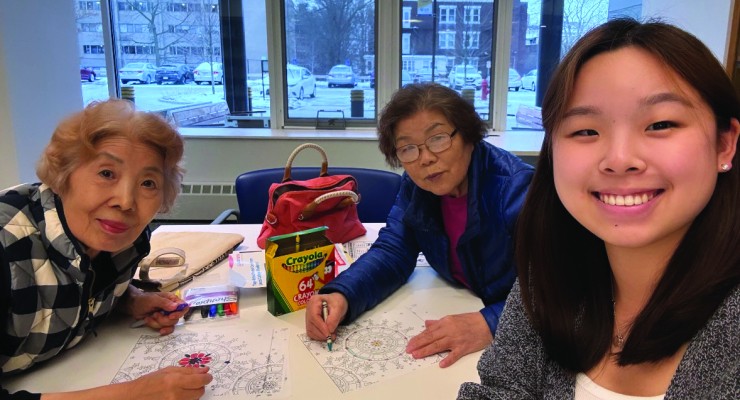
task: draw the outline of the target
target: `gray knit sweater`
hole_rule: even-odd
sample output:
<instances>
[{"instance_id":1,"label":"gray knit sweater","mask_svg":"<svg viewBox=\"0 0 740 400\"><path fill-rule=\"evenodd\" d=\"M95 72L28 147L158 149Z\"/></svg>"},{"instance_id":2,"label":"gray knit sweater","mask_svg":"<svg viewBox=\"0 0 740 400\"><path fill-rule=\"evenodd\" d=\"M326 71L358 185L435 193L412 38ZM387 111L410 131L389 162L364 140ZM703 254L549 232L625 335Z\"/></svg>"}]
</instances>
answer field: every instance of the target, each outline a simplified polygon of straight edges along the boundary
<instances>
[{"instance_id":1,"label":"gray knit sweater","mask_svg":"<svg viewBox=\"0 0 740 400\"><path fill-rule=\"evenodd\" d=\"M493 344L482 355L478 365L481 384L465 382L460 389L457 399L570 399L574 397L575 375L563 369L547 356L539 336L529 322L523 306L519 286L517 282L508 298ZM666 393L665 399L740 399L740 287L736 287L706 324L690 342Z\"/></svg>"}]
</instances>

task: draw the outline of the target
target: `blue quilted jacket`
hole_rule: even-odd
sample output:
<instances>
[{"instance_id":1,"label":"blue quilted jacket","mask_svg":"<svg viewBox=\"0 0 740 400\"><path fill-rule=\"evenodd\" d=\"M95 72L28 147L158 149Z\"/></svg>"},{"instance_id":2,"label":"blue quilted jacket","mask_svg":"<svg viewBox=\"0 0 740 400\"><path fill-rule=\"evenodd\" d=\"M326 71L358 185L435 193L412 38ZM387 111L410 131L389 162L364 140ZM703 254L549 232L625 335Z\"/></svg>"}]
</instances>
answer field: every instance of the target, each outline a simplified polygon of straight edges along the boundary
<instances>
[{"instance_id":1,"label":"blue quilted jacket","mask_svg":"<svg viewBox=\"0 0 740 400\"><path fill-rule=\"evenodd\" d=\"M514 225L533 173L533 168L515 156L483 141L475 145L468 171L468 215L466 227L458 243L457 252L463 271L471 288L482 300L485 307L481 311L491 330L495 333L505 300L516 278L516 270L513 259L513 243ZM415 267L418 253L423 252L428 262L444 280L455 283L450 270L449 240L444 229L439 197L418 187L405 173L400 190L388 217L386 227L380 230L378 238L369 251L354 262L350 268L321 289L320 293L340 292L347 298L349 305L348 313L343 323L350 323L365 311L372 308L391 294L407 281Z\"/></svg>"}]
</instances>

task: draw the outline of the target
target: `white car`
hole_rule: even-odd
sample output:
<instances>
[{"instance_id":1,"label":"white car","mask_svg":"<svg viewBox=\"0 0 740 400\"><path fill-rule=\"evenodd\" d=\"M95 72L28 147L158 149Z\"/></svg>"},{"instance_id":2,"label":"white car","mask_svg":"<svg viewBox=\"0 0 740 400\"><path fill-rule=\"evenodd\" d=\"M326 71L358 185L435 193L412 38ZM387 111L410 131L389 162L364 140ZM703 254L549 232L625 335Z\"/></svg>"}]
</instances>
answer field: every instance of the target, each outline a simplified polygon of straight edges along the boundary
<instances>
[{"instance_id":1,"label":"white car","mask_svg":"<svg viewBox=\"0 0 740 400\"><path fill-rule=\"evenodd\" d=\"M286 68L287 74L287 86L288 96L295 98L302 99L307 96L312 98L316 97L316 80L314 76L307 68L291 64L287 64ZM266 73L262 79L262 87L264 87L265 93L266 95L270 95L270 88L269 77Z\"/></svg>"},{"instance_id":2,"label":"white car","mask_svg":"<svg viewBox=\"0 0 740 400\"><path fill-rule=\"evenodd\" d=\"M510 90L519 91L522 87L522 80L519 74L515 69L511 68L509 68L508 83L508 90Z\"/></svg>"},{"instance_id":3,"label":"white car","mask_svg":"<svg viewBox=\"0 0 740 400\"><path fill-rule=\"evenodd\" d=\"M121 81L124 85L131 81L137 81L140 83L149 84L155 80L156 71L156 67L152 64L144 62L127 63L119 72Z\"/></svg>"},{"instance_id":4,"label":"white car","mask_svg":"<svg viewBox=\"0 0 740 400\"><path fill-rule=\"evenodd\" d=\"M457 65L450 71L449 78L450 86L456 89L460 89L466 86L473 86L477 89L481 89L482 80L482 76L475 66L471 65Z\"/></svg>"},{"instance_id":5,"label":"white car","mask_svg":"<svg viewBox=\"0 0 740 400\"><path fill-rule=\"evenodd\" d=\"M195 83L199 85L204 82L208 82L209 85L212 81L215 84L224 84L224 79L223 68L222 63L218 62L211 63L203 62L194 69L193 74L194 79Z\"/></svg>"},{"instance_id":6,"label":"white car","mask_svg":"<svg viewBox=\"0 0 740 400\"><path fill-rule=\"evenodd\" d=\"M307 96L314 98L316 95L316 80L314 76L307 68L291 64L287 64L286 68L287 74L287 88L288 96L302 99Z\"/></svg>"},{"instance_id":7,"label":"white car","mask_svg":"<svg viewBox=\"0 0 740 400\"><path fill-rule=\"evenodd\" d=\"M533 69L526 73L521 79L522 87L529 90L536 91L537 77L537 69Z\"/></svg>"}]
</instances>

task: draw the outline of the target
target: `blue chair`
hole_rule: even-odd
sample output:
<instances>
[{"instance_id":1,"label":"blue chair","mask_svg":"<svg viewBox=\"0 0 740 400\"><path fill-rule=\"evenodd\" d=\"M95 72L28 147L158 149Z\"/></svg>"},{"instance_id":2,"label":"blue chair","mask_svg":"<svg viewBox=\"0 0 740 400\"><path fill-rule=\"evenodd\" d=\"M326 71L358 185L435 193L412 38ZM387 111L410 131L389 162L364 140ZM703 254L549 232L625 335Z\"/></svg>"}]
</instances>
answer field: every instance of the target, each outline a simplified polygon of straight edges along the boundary
<instances>
[{"instance_id":1,"label":"blue chair","mask_svg":"<svg viewBox=\"0 0 740 400\"><path fill-rule=\"evenodd\" d=\"M361 222L385 222L399 190L401 181L401 175L389 171L363 168L345 167L330 167L328 169L328 175L353 175L357 181L360 194L360 201L358 205L358 214ZM268 193L270 185L282 181L285 168L271 168L246 172L237 177L235 184L238 206L238 210L231 209L223 211L211 224L222 223L231 216L236 216L237 223L250 224L262 224L268 207ZM295 180L305 180L318 177L320 172L320 167L291 167L291 178Z\"/></svg>"}]
</instances>

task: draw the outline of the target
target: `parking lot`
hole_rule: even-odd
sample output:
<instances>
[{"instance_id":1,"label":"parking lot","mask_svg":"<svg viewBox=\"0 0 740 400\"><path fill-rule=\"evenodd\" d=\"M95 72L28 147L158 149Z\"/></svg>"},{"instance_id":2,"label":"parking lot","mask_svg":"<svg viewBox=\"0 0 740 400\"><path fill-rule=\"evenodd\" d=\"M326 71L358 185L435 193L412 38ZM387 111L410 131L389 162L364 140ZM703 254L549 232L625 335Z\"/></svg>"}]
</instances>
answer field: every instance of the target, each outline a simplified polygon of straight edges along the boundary
<instances>
[{"instance_id":1,"label":"parking lot","mask_svg":"<svg viewBox=\"0 0 740 400\"><path fill-rule=\"evenodd\" d=\"M206 103L219 102L224 100L223 86L197 85L193 81L183 85L129 84L134 89L136 105L141 109L148 111L164 111L175 108ZM351 88L328 88L326 81L317 81L316 98L289 99L287 113L289 118L315 118L319 110L343 110L346 118L350 118L350 98ZM509 118L507 125L511 127L515 126L514 116L520 105L534 106L535 92L524 90L508 92L507 111ZM93 100L109 98L106 78L100 78L94 82L81 82L84 104ZM355 89L364 89L364 118L372 118L375 114L375 91L369 87L369 82L361 82ZM262 95L260 81L250 81L253 95L253 109L269 111L269 95ZM483 100L479 89L475 95L475 104L480 113L487 114L490 98Z\"/></svg>"}]
</instances>

